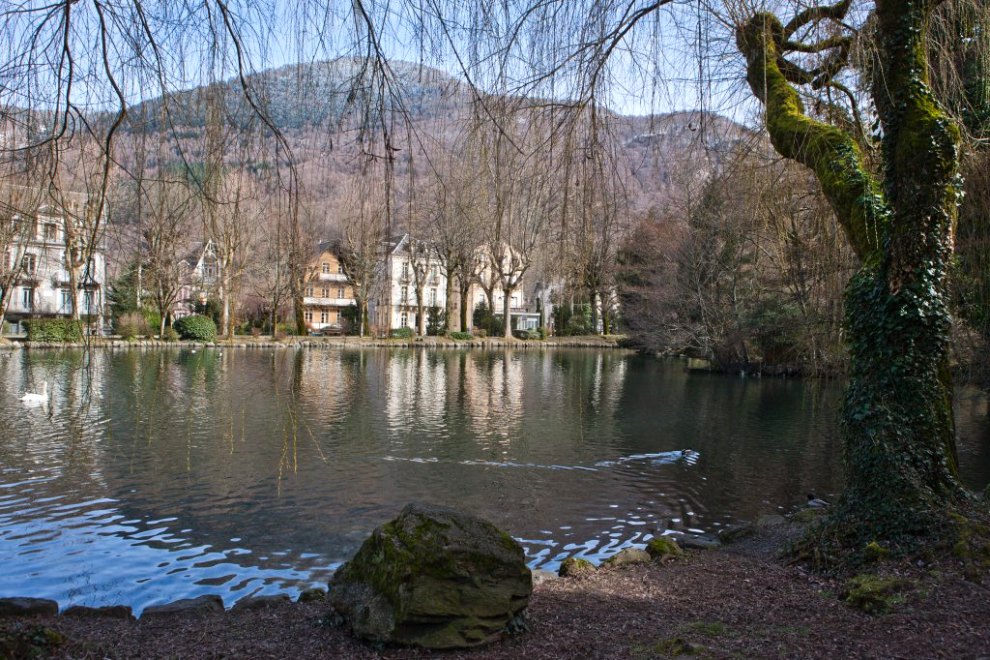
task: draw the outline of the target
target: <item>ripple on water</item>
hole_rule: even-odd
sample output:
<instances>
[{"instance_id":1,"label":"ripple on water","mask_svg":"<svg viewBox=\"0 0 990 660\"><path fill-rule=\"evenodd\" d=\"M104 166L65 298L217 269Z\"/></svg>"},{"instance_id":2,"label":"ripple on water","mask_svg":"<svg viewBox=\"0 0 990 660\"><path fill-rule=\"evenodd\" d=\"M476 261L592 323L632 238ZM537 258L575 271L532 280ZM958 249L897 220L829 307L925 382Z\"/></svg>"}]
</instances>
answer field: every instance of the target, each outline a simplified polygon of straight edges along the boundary
<instances>
[{"instance_id":1,"label":"ripple on water","mask_svg":"<svg viewBox=\"0 0 990 660\"><path fill-rule=\"evenodd\" d=\"M832 429L839 391L793 383L688 377L675 365L595 352L225 351L222 360L208 350L188 351L23 354L0 363L0 565L0 595L38 595L69 605L129 604L138 612L151 605L213 592L229 604L242 596L295 592L324 582L376 526L414 499L458 506L488 518L520 539L530 566L552 569L572 554L597 561L665 532L705 530L800 503L808 490L829 494L839 484L839 453ZM53 383L51 411L22 409L16 396L42 380ZM990 476L990 466L979 467L983 442L961 443L961 463L979 478Z\"/></svg>"}]
</instances>

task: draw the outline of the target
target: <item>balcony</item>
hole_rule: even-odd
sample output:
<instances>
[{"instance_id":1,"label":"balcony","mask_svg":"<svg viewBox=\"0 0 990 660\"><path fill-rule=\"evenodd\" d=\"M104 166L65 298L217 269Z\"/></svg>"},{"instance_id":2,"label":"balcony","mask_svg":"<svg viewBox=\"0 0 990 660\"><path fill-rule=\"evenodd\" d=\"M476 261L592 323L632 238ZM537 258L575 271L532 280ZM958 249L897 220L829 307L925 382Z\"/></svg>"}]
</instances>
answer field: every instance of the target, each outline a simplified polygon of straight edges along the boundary
<instances>
[{"instance_id":1,"label":"balcony","mask_svg":"<svg viewBox=\"0 0 990 660\"><path fill-rule=\"evenodd\" d=\"M318 280L322 282L339 282L344 283L348 281L348 279L346 275L342 273L319 273Z\"/></svg>"},{"instance_id":2,"label":"balcony","mask_svg":"<svg viewBox=\"0 0 990 660\"><path fill-rule=\"evenodd\" d=\"M304 306L325 307L346 307L357 304L354 298L337 298L306 296L303 299Z\"/></svg>"}]
</instances>

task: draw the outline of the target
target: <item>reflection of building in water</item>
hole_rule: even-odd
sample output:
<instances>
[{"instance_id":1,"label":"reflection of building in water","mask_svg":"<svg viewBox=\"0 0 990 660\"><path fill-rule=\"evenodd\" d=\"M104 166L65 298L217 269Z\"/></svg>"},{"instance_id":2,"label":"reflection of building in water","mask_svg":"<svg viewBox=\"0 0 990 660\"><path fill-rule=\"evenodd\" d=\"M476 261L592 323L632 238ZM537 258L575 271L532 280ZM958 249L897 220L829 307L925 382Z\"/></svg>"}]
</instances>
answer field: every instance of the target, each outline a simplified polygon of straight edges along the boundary
<instances>
[{"instance_id":1,"label":"reflection of building in water","mask_svg":"<svg viewBox=\"0 0 990 660\"><path fill-rule=\"evenodd\" d=\"M624 359L614 359L603 352L599 351L594 354L592 371L593 375L590 396L590 403L599 411L615 412L621 397L628 362Z\"/></svg>"},{"instance_id":2,"label":"reflection of building in water","mask_svg":"<svg viewBox=\"0 0 990 660\"><path fill-rule=\"evenodd\" d=\"M500 442L507 442L517 436L523 412L523 393L524 381L522 365L510 349L500 353L470 353L464 363L464 409L474 433L481 439L494 439Z\"/></svg>"},{"instance_id":3,"label":"reflection of building in water","mask_svg":"<svg viewBox=\"0 0 990 660\"><path fill-rule=\"evenodd\" d=\"M390 429L407 431L413 428L442 430L447 401L447 379L444 367L445 361L442 356L430 351L419 350L393 356L387 366L387 382L386 417Z\"/></svg>"}]
</instances>

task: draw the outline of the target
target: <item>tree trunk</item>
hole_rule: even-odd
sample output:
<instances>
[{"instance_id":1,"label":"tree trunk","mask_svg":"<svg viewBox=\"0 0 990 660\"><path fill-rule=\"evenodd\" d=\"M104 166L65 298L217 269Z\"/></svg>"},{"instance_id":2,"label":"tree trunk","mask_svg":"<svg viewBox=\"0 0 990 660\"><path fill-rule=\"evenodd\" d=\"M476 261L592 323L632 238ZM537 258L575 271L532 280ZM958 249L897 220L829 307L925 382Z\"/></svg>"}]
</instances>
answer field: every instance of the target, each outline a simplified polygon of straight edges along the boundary
<instances>
[{"instance_id":1,"label":"tree trunk","mask_svg":"<svg viewBox=\"0 0 990 660\"><path fill-rule=\"evenodd\" d=\"M846 324L851 360L842 427L847 471L846 490L832 517L832 538L847 548L860 550L871 539L906 545L946 527L946 512L962 493L955 469L951 384L947 367L949 325L947 274L956 216L959 133L930 92L925 44L928 15L935 4L906 0L877 0L880 66L874 96L883 126L884 175L882 188L869 172L853 137L841 129L807 118L800 97L781 72L784 27L774 15L758 14L738 29L736 42L747 59L750 87L766 105L767 123L773 144L780 153L813 169L862 265L846 291Z\"/></svg>"},{"instance_id":2,"label":"tree trunk","mask_svg":"<svg viewBox=\"0 0 990 660\"><path fill-rule=\"evenodd\" d=\"M590 290L591 319L592 327L592 332L596 334L598 333L599 310L598 306L599 298L597 289L591 286Z\"/></svg>"},{"instance_id":3,"label":"tree trunk","mask_svg":"<svg viewBox=\"0 0 990 660\"><path fill-rule=\"evenodd\" d=\"M511 288L505 287L503 289L503 316L504 326L503 337L509 340L512 336L511 319Z\"/></svg>"},{"instance_id":4,"label":"tree trunk","mask_svg":"<svg viewBox=\"0 0 990 660\"><path fill-rule=\"evenodd\" d=\"M472 312L469 308L470 304L470 285L464 285L462 284L460 288L460 332L469 332L472 330L471 326Z\"/></svg>"},{"instance_id":5,"label":"tree trunk","mask_svg":"<svg viewBox=\"0 0 990 660\"><path fill-rule=\"evenodd\" d=\"M453 327L452 301L454 297L454 279L453 274L448 268L445 286L444 324L447 331L449 332Z\"/></svg>"},{"instance_id":6,"label":"tree trunk","mask_svg":"<svg viewBox=\"0 0 990 660\"><path fill-rule=\"evenodd\" d=\"M417 332L417 336L425 336L425 326L426 328L425 320L423 296L423 292L422 288L418 287L416 289L416 302L417 316L416 320Z\"/></svg>"}]
</instances>

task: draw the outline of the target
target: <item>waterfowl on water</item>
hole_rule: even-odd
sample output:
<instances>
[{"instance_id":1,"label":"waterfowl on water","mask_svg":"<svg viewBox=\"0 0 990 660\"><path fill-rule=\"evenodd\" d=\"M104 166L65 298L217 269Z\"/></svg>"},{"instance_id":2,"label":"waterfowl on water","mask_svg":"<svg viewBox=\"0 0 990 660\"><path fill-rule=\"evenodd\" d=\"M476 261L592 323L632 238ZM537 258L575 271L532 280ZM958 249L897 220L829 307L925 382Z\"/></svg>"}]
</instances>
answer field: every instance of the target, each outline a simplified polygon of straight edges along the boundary
<instances>
[{"instance_id":1,"label":"waterfowl on water","mask_svg":"<svg viewBox=\"0 0 990 660\"><path fill-rule=\"evenodd\" d=\"M41 393L27 392L20 399L24 404L29 405L43 404L43 403L47 402L48 398L47 382L43 382L43 387Z\"/></svg>"},{"instance_id":2,"label":"waterfowl on water","mask_svg":"<svg viewBox=\"0 0 990 660\"><path fill-rule=\"evenodd\" d=\"M830 506L830 503L822 499L816 497L812 492L807 495L807 506L810 508L825 508Z\"/></svg>"}]
</instances>

